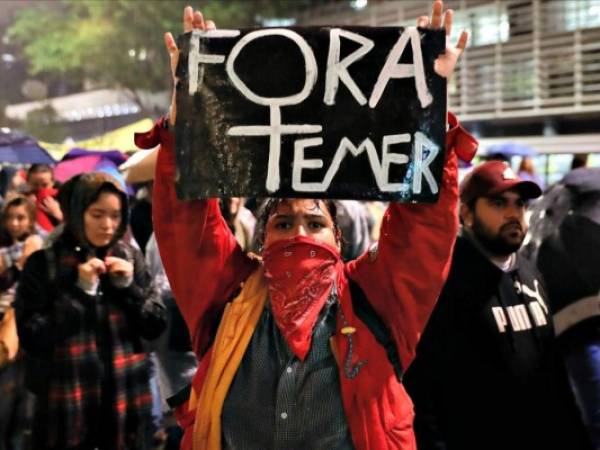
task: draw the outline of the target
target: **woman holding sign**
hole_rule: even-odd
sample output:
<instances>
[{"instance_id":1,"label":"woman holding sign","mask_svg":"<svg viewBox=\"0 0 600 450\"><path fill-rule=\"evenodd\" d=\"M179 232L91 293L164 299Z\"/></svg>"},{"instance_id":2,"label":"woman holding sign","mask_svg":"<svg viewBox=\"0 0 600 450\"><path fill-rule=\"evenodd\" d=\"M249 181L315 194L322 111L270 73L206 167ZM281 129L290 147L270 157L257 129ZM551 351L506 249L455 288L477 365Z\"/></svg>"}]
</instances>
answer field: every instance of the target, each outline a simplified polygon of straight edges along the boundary
<instances>
[{"instance_id":1,"label":"woman holding sign","mask_svg":"<svg viewBox=\"0 0 600 450\"><path fill-rule=\"evenodd\" d=\"M175 193L174 135L168 129L175 122L175 109L173 104L169 121L163 119L148 133L136 136L137 145L146 148L161 144L157 166L154 199L155 230L164 265L180 308L190 330L193 347L200 364L187 402L177 410L185 433L182 449L415 449L412 404L401 383L402 374L414 357L417 342L446 277L457 228L457 153L466 160L472 157L477 143L450 117L450 128L447 134L447 153L439 201L435 204L391 204L383 221L379 245L348 264L342 263L334 208L329 201L304 199L280 199L267 201L263 216L264 232L262 260L250 257L241 250L221 215L216 199L179 201ZM464 32L455 47L449 46L434 64L437 74L446 77L451 74L468 38ZM453 11L443 12L442 1L436 1L431 19L420 17L419 26L444 27L449 36ZM188 7L184 12L184 31L213 29L216 25ZM174 73L179 53L171 34L165 35Z\"/></svg>"}]
</instances>

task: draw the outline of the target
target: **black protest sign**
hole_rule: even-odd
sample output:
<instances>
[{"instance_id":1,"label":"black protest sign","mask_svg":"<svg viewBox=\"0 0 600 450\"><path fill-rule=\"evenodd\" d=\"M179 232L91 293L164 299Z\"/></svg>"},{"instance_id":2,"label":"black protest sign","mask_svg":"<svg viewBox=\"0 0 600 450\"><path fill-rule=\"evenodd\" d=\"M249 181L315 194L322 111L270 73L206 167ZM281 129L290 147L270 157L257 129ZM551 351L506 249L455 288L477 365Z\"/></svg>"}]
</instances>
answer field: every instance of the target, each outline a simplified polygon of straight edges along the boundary
<instances>
[{"instance_id":1,"label":"black protest sign","mask_svg":"<svg viewBox=\"0 0 600 450\"><path fill-rule=\"evenodd\" d=\"M393 27L378 28L362 27L310 27L295 28L195 31L179 37L180 58L177 72L178 76L176 134L177 192L183 198L230 197L287 197L377 199L403 201L436 201L443 167L446 115L446 80L434 73L434 61L445 49L444 31Z\"/></svg>"}]
</instances>

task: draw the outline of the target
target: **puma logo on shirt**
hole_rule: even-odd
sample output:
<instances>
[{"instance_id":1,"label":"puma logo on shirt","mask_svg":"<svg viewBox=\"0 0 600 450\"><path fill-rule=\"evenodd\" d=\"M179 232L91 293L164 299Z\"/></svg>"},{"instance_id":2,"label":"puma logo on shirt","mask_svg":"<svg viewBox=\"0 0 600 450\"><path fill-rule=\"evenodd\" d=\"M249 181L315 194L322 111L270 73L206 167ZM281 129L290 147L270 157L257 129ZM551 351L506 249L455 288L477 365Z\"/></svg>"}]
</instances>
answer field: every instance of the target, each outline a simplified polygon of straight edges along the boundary
<instances>
[{"instance_id":1,"label":"puma logo on shirt","mask_svg":"<svg viewBox=\"0 0 600 450\"><path fill-rule=\"evenodd\" d=\"M518 294L522 294L534 300L526 304L521 304L504 307L500 306L495 306L491 308L497 326L500 333L506 332L509 325L514 332L529 330L534 326L539 327L548 325L548 308L541 294L538 281L534 280L534 289L518 281L513 282L515 289Z\"/></svg>"}]
</instances>

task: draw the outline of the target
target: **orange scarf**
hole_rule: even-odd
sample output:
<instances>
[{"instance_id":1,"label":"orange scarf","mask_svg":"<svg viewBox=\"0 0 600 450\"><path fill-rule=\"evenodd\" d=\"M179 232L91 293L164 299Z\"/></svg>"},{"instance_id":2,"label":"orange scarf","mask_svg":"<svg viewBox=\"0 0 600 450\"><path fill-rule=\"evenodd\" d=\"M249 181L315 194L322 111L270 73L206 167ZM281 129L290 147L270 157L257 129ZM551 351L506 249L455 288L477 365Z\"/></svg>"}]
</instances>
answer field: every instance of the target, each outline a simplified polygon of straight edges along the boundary
<instances>
[{"instance_id":1,"label":"orange scarf","mask_svg":"<svg viewBox=\"0 0 600 450\"><path fill-rule=\"evenodd\" d=\"M222 437L221 428L221 416L223 404L231 384L251 339L268 297L268 289L263 270L259 269L250 276L245 283L239 296L230 303L226 307L217 332L213 347L210 363L200 395L196 403L193 392L190 401L190 408L196 407L196 417L193 436L193 450L220 450Z\"/></svg>"}]
</instances>

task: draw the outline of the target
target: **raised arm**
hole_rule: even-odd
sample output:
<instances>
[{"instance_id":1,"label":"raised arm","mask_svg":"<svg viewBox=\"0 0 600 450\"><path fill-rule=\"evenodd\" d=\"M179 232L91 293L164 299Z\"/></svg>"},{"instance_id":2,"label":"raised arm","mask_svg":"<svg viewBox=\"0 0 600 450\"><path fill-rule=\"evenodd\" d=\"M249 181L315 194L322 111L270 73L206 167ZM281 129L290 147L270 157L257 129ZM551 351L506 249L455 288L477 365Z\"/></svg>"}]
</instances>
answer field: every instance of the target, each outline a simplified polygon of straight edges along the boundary
<instances>
[{"instance_id":1,"label":"raised arm","mask_svg":"<svg viewBox=\"0 0 600 450\"><path fill-rule=\"evenodd\" d=\"M136 143L143 148L155 142L160 144L155 177L153 199L153 215L154 229L162 261L176 300L189 329L194 351L201 355L205 351L224 306L242 282L253 270L255 265L242 251L221 215L217 199L180 201L175 192L175 164L173 156L174 134L164 128L164 121L159 121L150 133L136 136Z\"/></svg>"},{"instance_id":2,"label":"raised arm","mask_svg":"<svg viewBox=\"0 0 600 450\"><path fill-rule=\"evenodd\" d=\"M216 199L181 201L176 197L175 186L174 135L171 130L175 117L174 104L171 109L171 128L164 118L148 133L136 135L136 144L143 148L151 148L160 144L155 177L153 199L153 213L154 229L162 260L175 298L189 329L194 351L199 355L203 354L209 344L224 305L256 266L242 251L221 215ZM184 11L184 33L196 28L206 29L215 25L204 21L201 14L188 7ZM177 64L178 52L172 36L168 33L164 39L170 54L173 73Z\"/></svg>"},{"instance_id":3,"label":"raised arm","mask_svg":"<svg viewBox=\"0 0 600 450\"><path fill-rule=\"evenodd\" d=\"M409 204L391 203L383 219L380 239L376 247L348 265L348 275L360 285L373 307L387 324L398 349L403 370L407 368L414 357L417 343L442 288L449 271L452 251L458 229L457 210L458 189L457 151L466 159L473 155L476 148L476 141L459 126L454 117L450 115L450 124L454 124L447 136L447 154L439 200L434 204Z\"/></svg>"}]
</instances>

